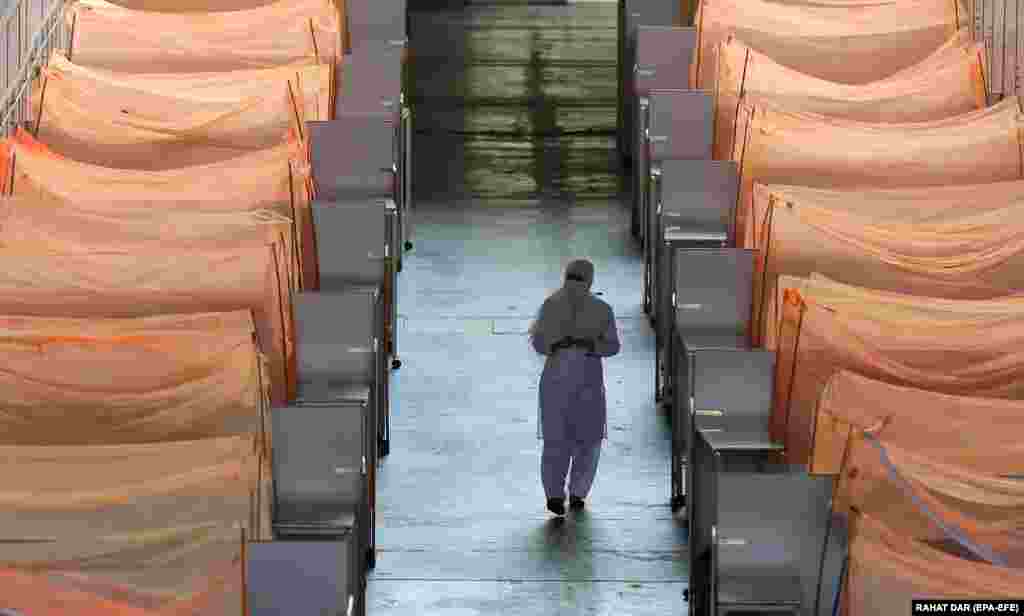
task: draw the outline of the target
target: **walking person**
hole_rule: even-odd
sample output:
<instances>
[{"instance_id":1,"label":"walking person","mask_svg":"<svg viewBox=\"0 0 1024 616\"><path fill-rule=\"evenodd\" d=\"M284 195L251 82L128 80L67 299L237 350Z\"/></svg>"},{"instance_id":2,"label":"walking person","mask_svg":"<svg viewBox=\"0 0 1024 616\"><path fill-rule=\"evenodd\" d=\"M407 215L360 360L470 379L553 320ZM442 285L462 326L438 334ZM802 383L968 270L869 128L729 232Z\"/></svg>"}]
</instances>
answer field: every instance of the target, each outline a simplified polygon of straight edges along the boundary
<instances>
[{"instance_id":1,"label":"walking person","mask_svg":"<svg viewBox=\"0 0 1024 616\"><path fill-rule=\"evenodd\" d=\"M549 510L559 516L565 514L565 483L571 462L569 481L570 509L580 510L594 480L603 439L607 438L607 413L602 358L616 355L620 349L614 313L608 304L590 293L595 268L589 260L574 260L566 268L564 286L545 300L530 330L531 343L536 352L546 356L539 389L538 438L543 439L541 474Z\"/></svg>"}]
</instances>

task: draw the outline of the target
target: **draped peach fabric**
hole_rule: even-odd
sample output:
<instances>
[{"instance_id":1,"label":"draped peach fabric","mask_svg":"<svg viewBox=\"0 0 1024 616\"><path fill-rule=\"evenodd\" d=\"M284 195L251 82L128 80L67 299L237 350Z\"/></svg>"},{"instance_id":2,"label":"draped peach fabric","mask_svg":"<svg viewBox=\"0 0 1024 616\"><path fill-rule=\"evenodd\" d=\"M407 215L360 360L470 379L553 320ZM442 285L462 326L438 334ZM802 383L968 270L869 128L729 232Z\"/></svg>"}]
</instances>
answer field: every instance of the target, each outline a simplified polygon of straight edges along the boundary
<instances>
[{"instance_id":1,"label":"draped peach fabric","mask_svg":"<svg viewBox=\"0 0 1024 616\"><path fill-rule=\"evenodd\" d=\"M264 371L255 342L253 318L249 312L173 315L134 319L79 319L0 316L0 445L99 445L196 439L260 431L262 412L268 407L269 379Z\"/></svg>"},{"instance_id":2,"label":"draped peach fabric","mask_svg":"<svg viewBox=\"0 0 1024 616\"><path fill-rule=\"evenodd\" d=\"M842 616L875 616L907 613L912 599L1019 599L1024 583L1024 572L970 560L909 537L891 528L869 515L865 514L856 517L851 525L848 572L844 586Z\"/></svg>"},{"instance_id":3,"label":"draped peach fabric","mask_svg":"<svg viewBox=\"0 0 1024 616\"><path fill-rule=\"evenodd\" d=\"M69 4L65 17L68 25L75 24L71 47L74 61L83 65L127 73L160 71L169 73L267 68L311 59L335 65L343 55L341 33L344 15L331 0L282 0L267 5L235 11L193 13L187 12L155 12L130 10L102 0L76 0Z\"/></svg>"},{"instance_id":4,"label":"draped peach fabric","mask_svg":"<svg viewBox=\"0 0 1024 616\"><path fill-rule=\"evenodd\" d=\"M114 614L121 616L157 616L157 612L124 602L107 599L96 593L78 589L68 584L49 579L45 575L24 573L16 570L0 570L0 595L3 599L5 607L16 609L25 614L41 616L65 616L72 614L79 616L107 616Z\"/></svg>"},{"instance_id":5,"label":"draped peach fabric","mask_svg":"<svg viewBox=\"0 0 1024 616\"><path fill-rule=\"evenodd\" d=\"M1 446L0 455L4 468L18 468L18 473L6 473L0 492L0 532L5 540L0 567L57 575L87 591L109 598L174 611L185 606L216 608L197 610L203 616L240 612L240 577L231 562L240 556L242 527L253 538L269 538L269 466L257 434L190 441L124 445L56 446ZM8 607L12 599L18 602L21 592L4 598ZM215 611L232 604L232 611Z\"/></svg>"},{"instance_id":6,"label":"draped peach fabric","mask_svg":"<svg viewBox=\"0 0 1024 616\"><path fill-rule=\"evenodd\" d=\"M817 273L805 278L788 275L779 276L775 288L776 292L773 299L764 303L765 323L762 342L767 350L777 349L782 308L787 290L795 290L803 297L845 312L853 312L897 326L906 321L922 323L933 320L943 322L988 322L1002 320L1024 313L1024 293L977 300L948 299L907 294L845 284Z\"/></svg>"},{"instance_id":7,"label":"draped peach fabric","mask_svg":"<svg viewBox=\"0 0 1024 616\"><path fill-rule=\"evenodd\" d=\"M786 185L755 183L748 237L741 244L746 247L757 247L754 231L765 229L770 204L791 203L796 207L805 204L864 215L879 223L892 221L934 223L960 218L969 212L981 213L1002 209L1013 203L1024 201L1024 181L1009 181L984 184L965 184L918 188L874 189L848 189L838 190ZM778 284L775 296L760 292L756 295L755 316L763 325L754 332L754 340L760 340L768 349L774 349L784 285ZM865 299L859 290L856 294L859 301L877 302L874 297L886 295L887 310L891 311L893 301L904 303L913 299L903 294L887 294L876 290L870 291L871 299ZM962 300L947 300L931 297L923 301L913 300L912 310L921 311L940 304L948 308L955 304L970 304ZM815 264L811 278L832 278L833 285L846 275L839 274L822 276ZM757 275L763 276L762 259L773 256L762 253ZM845 296L854 287L843 290ZM820 292L820 284L816 284L816 292ZM761 284L761 278L756 278L756 284ZM798 287L807 288L803 281ZM793 275L782 273L782 278Z\"/></svg>"},{"instance_id":8,"label":"draped peach fabric","mask_svg":"<svg viewBox=\"0 0 1024 616\"><path fill-rule=\"evenodd\" d=\"M1024 470L1024 442L1019 438L1024 426L1024 401L957 396L884 383L846 370L840 370L827 380L818 402L809 471L815 474L838 474L851 441L858 432L869 431L885 442L955 464L994 474L1009 474L1011 470Z\"/></svg>"},{"instance_id":9,"label":"draped peach fabric","mask_svg":"<svg viewBox=\"0 0 1024 616\"><path fill-rule=\"evenodd\" d=\"M260 348L268 356L272 401L276 404L286 401L295 393L293 318L290 295L275 263L275 253L269 245L218 251L186 252L153 248L142 251L111 249L89 253L71 254L6 252L3 257L6 265L0 277L0 314L52 317L99 318L123 318L164 314L251 310L254 316Z\"/></svg>"},{"instance_id":10,"label":"draped peach fabric","mask_svg":"<svg viewBox=\"0 0 1024 616\"><path fill-rule=\"evenodd\" d=\"M111 4L131 10L170 13L203 13L246 10L274 5L275 0L218 0L211 2L204 0L111 0ZM350 35L345 17L346 0L331 0L338 12L342 31L345 53L351 53L351 46Z\"/></svg>"},{"instance_id":11,"label":"draped peach fabric","mask_svg":"<svg viewBox=\"0 0 1024 616\"><path fill-rule=\"evenodd\" d=\"M44 79L35 81L30 100L32 121L38 121L37 138L54 152L80 162L123 169L162 170L213 163L263 149L275 148L288 138L289 128L300 135L308 120L330 120L331 68L326 65L311 65L291 71L239 71L262 88L251 96L238 95L236 87L200 88L193 94L188 80L163 79L163 91L151 90L128 75L119 77L83 70L56 53L44 71Z\"/></svg>"},{"instance_id":12,"label":"draped peach fabric","mask_svg":"<svg viewBox=\"0 0 1024 616\"><path fill-rule=\"evenodd\" d=\"M745 237L750 217L754 182L795 184L821 188L882 188L938 186L966 183L976 184L1024 179L1024 126L1019 99L1011 97L989 108L954 117L927 122L896 124L872 124L802 112L784 111L762 101L748 100L740 102L735 146L732 157L740 166L741 181L735 221L737 237Z\"/></svg>"},{"instance_id":13,"label":"draped peach fabric","mask_svg":"<svg viewBox=\"0 0 1024 616\"><path fill-rule=\"evenodd\" d=\"M763 226L768 206L773 199L779 202L833 209L866 216L879 223L890 221L917 222L939 222L964 216L967 210L976 213L1001 209L1013 203L1024 201L1024 180L983 183L960 183L951 185L879 189L875 188L827 188L754 182L753 188L750 229L757 230Z\"/></svg>"},{"instance_id":14,"label":"draped peach fabric","mask_svg":"<svg viewBox=\"0 0 1024 616\"><path fill-rule=\"evenodd\" d=\"M71 61L63 50L54 50L50 62L55 62L60 75L66 75L70 78L94 81L103 87L133 89L174 97L185 92L190 96L212 102L228 102L266 95L267 82L294 80L298 71L300 80L307 71L315 75L324 70L324 65L308 59L271 67L251 69L235 69L226 71L152 72L126 72L87 66ZM173 108L146 109L157 117L176 113Z\"/></svg>"},{"instance_id":15,"label":"draped peach fabric","mask_svg":"<svg viewBox=\"0 0 1024 616\"><path fill-rule=\"evenodd\" d=\"M837 83L810 76L777 63L768 55L757 52L731 35L721 46L719 53L719 70L715 94L714 157L725 160L732 154L737 106L743 94L772 102L782 109L809 111L825 115L875 123L927 121L966 113L987 105L983 67L984 45L970 42L969 32L960 32L934 53L920 63L887 79L856 85Z\"/></svg>"},{"instance_id":16,"label":"draped peach fabric","mask_svg":"<svg viewBox=\"0 0 1024 616\"><path fill-rule=\"evenodd\" d=\"M274 3L276 0L217 0L213 2L206 0L110 0L111 4L134 10L175 13L190 12L214 12L243 10L266 6Z\"/></svg>"},{"instance_id":17,"label":"draped peach fabric","mask_svg":"<svg viewBox=\"0 0 1024 616\"><path fill-rule=\"evenodd\" d=\"M827 381L837 371L845 369L892 384L919 388L954 395L1015 399L1024 399L1024 381L1021 374L1024 359L1024 319L1012 317L987 321L926 319L921 322L902 320L896 326L851 311L846 312L801 296L792 290L786 293L779 330L774 398L770 422L772 436L785 444L787 459L798 465L808 465L817 403Z\"/></svg>"},{"instance_id":18,"label":"draped peach fabric","mask_svg":"<svg viewBox=\"0 0 1024 616\"><path fill-rule=\"evenodd\" d=\"M303 288L317 288L317 271L310 204L313 194L307 148L293 135L286 144L267 150L262 150L216 163L160 171L128 170L96 166L71 160L55 154L24 131L19 130L15 136L0 143L0 162L6 170L3 188L5 193L55 205L75 201L104 202L131 208L159 206L163 208L197 208L209 211L239 211L265 209L284 211L295 221Z\"/></svg>"},{"instance_id":19,"label":"draped peach fabric","mask_svg":"<svg viewBox=\"0 0 1024 616\"><path fill-rule=\"evenodd\" d=\"M920 62L947 41L958 29L956 5L950 0L901 0L892 2L814 3L781 2L769 0L701 0L695 18L699 41L691 67L690 86L712 91L718 71L717 53L720 44L732 35L781 64L808 75L836 82L854 84L879 80Z\"/></svg>"},{"instance_id":20,"label":"draped peach fabric","mask_svg":"<svg viewBox=\"0 0 1024 616\"><path fill-rule=\"evenodd\" d=\"M158 246L162 251L175 248L183 252L209 249L218 250L265 245L273 246L283 279L287 282L287 290L300 290L298 248L293 240L295 232L291 219L270 210L211 212L196 209L166 209L158 207L119 207L116 203L76 201L55 205L27 197L0 198L0 249L23 253L85 254L115 247L130 251L144 251Z\"/></svg>"},{"instance_id":21,"label":"draped peach fabric","mask_svg":"<svg viewBox=\"0 0 1024 616\"><path fill-rule=\"evenodd\" d=\"M760 251L753 284L754 301L752 321L755 342L759 343L773 324L766 316L767 305L776 301L779 275L803 276L818 273L852 285L916 295L957 299L979 299L1003 296L1024 290L1024 227L1014 224L1024 216L1024 199L1001 209L976 213L969 209L964 210L962 217L927 223L892 221L876 224L870 217L853 214L838 208L822 208L772 200L753 246Z\"/></svg>"},{"instance_id":22,"label":"draped peach fabric","mask_svg":"<svg viewBox=\"0 0 1024 616\"><path fill-rule=\"evenodd\" d=\"M937 457L897 446L859 432L851 438L833 496L833 512L854 510L875 516L899 533L919 540L942 541L957 533L962 541L979 546L977 554L1001 559L1013 568L1024 569L1024 513L1024 481L999 476L1006 473L988 473L968 466L952 464ZM1020 457L1005 457L1005 468L1020 468ZM992 545L984 546L977 538L983 537Z\"/></svg>"}]
</instances>

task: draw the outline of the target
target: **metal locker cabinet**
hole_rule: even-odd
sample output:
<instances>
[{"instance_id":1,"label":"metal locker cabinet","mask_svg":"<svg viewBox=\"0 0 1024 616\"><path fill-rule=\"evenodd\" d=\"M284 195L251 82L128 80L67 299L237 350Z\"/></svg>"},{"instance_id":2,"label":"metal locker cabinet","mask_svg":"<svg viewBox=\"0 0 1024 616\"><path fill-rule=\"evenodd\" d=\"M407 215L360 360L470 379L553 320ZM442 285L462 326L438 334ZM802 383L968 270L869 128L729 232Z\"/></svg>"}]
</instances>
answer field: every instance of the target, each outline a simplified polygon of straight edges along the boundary
<instances>
[{"instance_id":1,"label":"metal locker cabinet","mask_svg":"<svg viewBox=\"0 0 1024 616\"><path fill-rule=\"evenodd\" d=\"M652 313L655 323L660 315L655 310L657 295L656 285L661 283L664 256L671 253L664 250L666 242L665 229L674 228L680 233L693 232L698 238L712 232L720 241L719 246L735 245L729 237L731 214L738 192L738 173L735 163L727 161L689 160L669 160L656 165L651 172L650 196L652 207L648 236L654 239L644 247L645 269L645 309Z\"/></svg>"},{"instance_id":2,"label":"metal locker cabinet","mask_svg":"<svg viewBox=\"0 0 1024 616\"><path fill-rule=\"evenodd\" d=\"M401 247L396 245L396 214L394 202L384 198L363 198L332 202L314 201L312 207L319 267L319 291L331 293L343 292L357 286L378 287L383 295L385 328L383 332L384 353L392 358L393 365L399 365L397 349L396 305L397 269L394 256Z\"/></svg>"},{"instance_id":3,"label":"metal locker cabinet","mask_svg":"<svg viewBox=\"0 0 1024 616\"><path fill-rule=\"evenodd\" d=\"M690 159L710 159L713 129L713 100L711 95L705 92L689 90L665 90L660 89L650 91L650 134L648 141L651 152L651 161Z\"/></svg>"},{"instance_id":4,"label":"metal locker cabinet","mask_svg":"<svg viewBox=\"0 0 1024 616\"><path fill-rule=\"evenodd\" d=\"M351 34L353 53L357 52L364 45L375 41L404 42L407 37L406 30L406 9L405 2L400 0L346 0L346 16Z\"/></svg>"},{"instance_id":5,"label":"metal locker cabinet","mask_svg":"<svg viewBox=\"0 0 1024 616\"><path fill-rule=\"evenodd\" d=\"M751 249L733 248L697 248L676 251L672 275L675 282L673 306L677 314L676 322L686 329L728 330L744 335L748 334L752 291L752 276L756 251Z\"/></svg>"},{"instance_id":6,"label":"metal locker cabinet","mask_svg":"<svg viewBox=\"0 0 1024 616\"><path fill-rule=\"evenodd\" d=\"M387 455L389 447L389 375L384 354L379 347L383 327L383 297L376 288L341 293L296 293L293 298L295 316L296 354L300 387L305 383L329 382L333 384L359 384L371 387L373 402L372 406L377 428L377 447L381 456Z\"/></svg>"},{"instance_id":7,"label":"metal locker cabinet","mask_svg":"<svg viewBox=\"0 0 1024 616\"><path fill-rule=\"evenodd\" d=\"M374 197L399 199L398 140L400 118L397 112L352 112L339 109L335 120L327 122L307 122L307 131L310 142L310 153L312 172L319 200L329 201Z\"/></svg>"},{"instance_id":8,"label":"metal locker cabinet","mask_svg":"<svg viewBox=\"0 0 1024 616\"><path fill-rule=\"evenodd\" d=\"M394 197L395 188L394 165L394 118L392 113L351 112L339 113L336 120L307 122L307 132L310 142L310 155L313 176L316 182L318 199L332 201L348 198L383 197Z\"/></svg>"},{"instance_id":9,"label":"metal locker cabinet","mask_svg":"<svg viewBox=\"0 0 1024 616\"><path fill-rule=\"evenodd\" d=\"M681 333L675 346L681 350L674 360L676 375L672 411L672 507L678 511L690 493L693 459L692 452L696 431L700 429L714 430L713 438L729 439L732 454L743 450L746 461L764 462L767 453L781 450L780 446L769 443L768 426L774 381L775 353L761 349L750 349L746 339L729 332L690 331Z\"/></svg>"},{"instance_id":10,"label":"metal locker cabinet","mask_svg":"<svg viewBox=\"0 0 1024 616\"><path fill-rule=\"evenodd\" d=\"M686 502L690 489L688 467L691 462L689 457L694 427L691 409L703 411L718 410L726 403L745 399L727 392L725 396L716 396L718 389L714 387L702 389L702 397L691 404L691 399L694 395L696 372L703 367L698 364L700 354L709 359L714 351L743 352L751 350L746 338L728 330L698 329L677 329L674 334L675 340L671 346L673 350L666 367L673 374L671 391L670 418L672 431L671 446L671 504L673 511L678 511Z\"/></svg>"},{"instance_id":11,"label":"metal locker cabinet","mask_svg":"<svg viewBox=\"0 0 1024 616\"><path fill-rule=\"evenodd\" d=\"M351 535L358 549L361 565L370 566L375 563L375 541L371 478L374 469L370 440L371 431L368 390L331 393L326 382L320 392L305 392L311 395L299 403L275 409L272 418L273 528L276 539L313 538L322 540Z\"/></svg>"},{"instance_id":12,"label":"metal locker cabinet","mask_svg":"<svg viewBox=\"0 0 1024 616\"><path fill-rule=\"evenodd\" d=\"M297 614L344 616L364 616L365 604L354 557L355 550L350 539L346 537L333 541L268 541L247 543L245 560L247 616L278 616L282 614Z\"/></svg>"},{"instance_id":13,"label":"metal locker cabinet","mask_svg":"<svg viewBox=\"0 0 1024 616\"><path fill-rule=\"evenodd\" d=\"M622 26L619 33L622 53L619 102L621 110L619 130L620 151L627 161L633 158L633 143L629 140L633 132L632 127L634 111L634 70L637 62L636 49L636 35L638 26L672 26L676 23L675 17L678 12L677 0L625 0L622 10Z\"/></svg>"},{"instance_id":14,"label":"metal locker cabinet","mask_svg":"<svg viewBox=\"0 0 1024 616\"><path fill-rule=\"evenodd\" d=\"M637 26L635 80L638 92L661 88L676 89L688 89L688 71L696 47L697 33L695 28L685 28L668 25L650 25L642 24Z\"/></svg>"},{"instance_id":15,"label":"metal locker cabinet","mask_svg":"<svg viewBox=\"0 0 1024 616\"><path fill-rule=\"evenodd\" d=\"M635 90L632 103L634 116L632 120L630 138L633 144L634 162L632 169L633 181L633 232L638 237L643 237L640 228L640 200L645 188L642 184L649 174L644 137L648 128L649 114L649 92L660 89L681 90L688 89L688 73L697 38L695 29L664 26L642 26L637 28L636 41L636 66L631 68L634 72Z\"/></svg>"},{"instance_id":16,"label":"metal locker cabinet","mask_svg":"<svg viewBox=\"0 0 1024 616\"><path fill-rule=\"evenodd\" d=\"M647 234L651 205L649 190L649 176L651 167L667 160L711 160L713 128L713 99L709 94L699 91L658 89L650 91L647 98L650 103L645 111L648 127L644 135L644 160L648 181L639 183L640 222L643 246L649 241Z\"/></svg>"},{"instance_id":17,"label":"metal locker cabinet","mask_svg":"<svg viewBox=\"0 0 1024 616\"><path fill-rule=\"evenodd\" d=\"M404 45L391 43L387 41L376 41L363 45L345 60L345 80L343 85L339 85L338 102L338 116L343 117L352 113L383 112L394 113L396 120L395 158L398 178L398 187L395 199L401 214L402 242L407 250L412 248L412 113L406 102L402 84L403 65L402 56Z\"/></svg>"},{"instance_id":18,"label":"metal locker cabinet","mask_svg":"<svg viewBox=\"0 0 1024 616\"><path fill-rule=\"evenodd\" d=\"M358 536L360 553L365 556L360 562L371 569L375 567L376 559L376 478L378 455L375 418L372 410L374 401L372 391L368 386L319 381L304 384L300 392L300 396L293 406L305 408L309 407L334 408L338 427L328 426L323 434L329 434L336 429L349 431L353 434L358 431L362 454L365 459L365 465L360 458L351 460L354 465L357 461L364 476L360 495L339 494L339 499L355 503L358 498L361 504L358 510ZM320 436L315 434L308 437L311 443ZM291 430L301 433L304 427L300 426ZM306 423L313 423L319 418L315 417ZM309 473L311 477L315 476L315 469ZM331 454L327 452L321 455L326 458ZM340 460L337 468L344 468ZM353 435L352 442L356 442Z\"/></svg>"},{"instance_id":19,"label":"metal locker cabinet","mask_svg":"<svg viewBox=\"0 0 1024 616\"><path fill-rule=\"evenodd\" d=\"M662 287L669 297L658 299L664 304L663 313L669 316L656 323L655 331L659 338L659 349L656 359L657 379L664 379L668 394L662 399L671 399L672 381L675 370L668 365L677 351L673 346L676 336L672 329L693 330L728 331L743 336L748 336L755 251L748 249L724 248L689 248L675 250L672 258L664 259L672 268L664 273L671 282Z\"/></svg>"},{"instance_id":20,"label":"metal locker cabinet","mask_svg":"<svg viewBox=\"0 0 1024 616\"><path fill-rule=\"evenodd\" d=\"M387 242L388 234L387 198L362 198L330 202L319 200L313 202L311 206L315 229L316 243L320 274L320 290L326 292L340 292L353 286L383 286L388 271L387 262L391 249Z\"/></svg>"},{"instance_id":21,"label":"metal locker cabinet","mask_svg":"<svg viewBox=\"0 0 1024 616\"><path fill-rule=\"evenodd\" d=\"M356 113L379 112L399 113L402 95L402 53L404 45L396 44L386 41L363 42L350 56L346 56L343 67L344 79L338 81L337 104L339 114L351 112Z\"/></svg>"},{"instance_id":22,"label":"metal locker cabinet","mask_svg":"<svg viewBox=\"0 0 1024 616\"><path fill-rule=\"evenodd\" d=\"M695 446L694 509L690 527L691 543L690 614L694 616L765 611L777 612L787 609L803 616L830 614L833 606L826 598L816 600L821 579L837 576L837 570L821 567L823 549L829 536L830 502L834 480L829 477L813 477L801 472L779 472L765 473L733 472L724 467L722 451L711 446L702 433Z\"/></svg>"},{"instance_id":23,"label":"metal locker cabinet","mask_svg":"<svg viewBox=\"0 0 1024 616\"><path fill-rule=\"evenodd\" d=\"M677 289L676 254L693 250L723 248L726 244L725 234L720 231L685 231L676 227L668 227L663 233L660 250L664 253L661 261L669 265L657 272L661 278L654 283L653 309L650 317L654 326L656 347L655 380L655 390L656 400L664 402L668 397L672 380L672 374L669 369L671 359L674 325L675 308L674 301Z\"/></svg>"}]
</instances>

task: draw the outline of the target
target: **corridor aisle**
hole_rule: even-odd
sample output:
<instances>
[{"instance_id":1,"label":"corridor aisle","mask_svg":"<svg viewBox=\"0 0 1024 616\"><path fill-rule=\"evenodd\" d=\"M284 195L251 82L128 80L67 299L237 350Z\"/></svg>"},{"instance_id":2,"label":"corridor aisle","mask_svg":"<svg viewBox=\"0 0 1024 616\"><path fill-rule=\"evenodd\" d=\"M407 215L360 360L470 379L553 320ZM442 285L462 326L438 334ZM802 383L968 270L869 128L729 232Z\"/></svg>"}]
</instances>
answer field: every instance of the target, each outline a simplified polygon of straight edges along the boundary
<instances>
[{"instance_id":1,"label":"corridor aisle","mask_svg":"<svg viewBox=\"0 0 1024 616\"><path fill-rule=\"evenodd\" d=\"M669 432L653 405L653 335L640 307L641 261L629 233L629 214L614 150L616 55L616 4L586 3L562 7L528 7L521 5L477 6L460 11L411 14L411 99L415 116L415 247L401 273L399 349L403 365L394 378L391 452L378 473L378 559L368 589L369 614L424 616L625 614L639 616L680 613L687 571L684 530L668 508ZM561 524L546 510L540 479L540 441L536 439L537 385L543 362L529 347L525 329L546 295L560 285L562 268L572 257L589 257L596 265L594 289L615 309L624 350L605 364L609 409L609 433L585 513L568 515Z\"/></svg>"}]
</instances>

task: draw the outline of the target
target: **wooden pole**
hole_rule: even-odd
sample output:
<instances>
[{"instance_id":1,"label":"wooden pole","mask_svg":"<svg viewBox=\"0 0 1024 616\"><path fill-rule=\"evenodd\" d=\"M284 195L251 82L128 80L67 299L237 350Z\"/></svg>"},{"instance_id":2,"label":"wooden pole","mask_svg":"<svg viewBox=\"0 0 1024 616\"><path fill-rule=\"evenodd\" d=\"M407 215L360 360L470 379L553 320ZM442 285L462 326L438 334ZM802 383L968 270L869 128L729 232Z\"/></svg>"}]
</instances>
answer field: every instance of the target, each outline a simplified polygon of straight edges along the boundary
<instances>
[{"instance_id":1,"label":"wooden pole","mask_svg":"<svg viewBox=\"0 0 1024 616\"><path fill-rule=\"evenodd\" d=\"M340 69L340 64L336 62L330 64L329 95L329 102L328 119L332 120L335 119L336 113L336 98L338 73Z\"/></svg>"},{"instance_id":2,"label":"wooden pole","mask_svg":"<svg viewBox=\"0 0 1024 616\"><path fill-rule=\"evenodd\" d=\"M284 363L286 395L287 400L292 399L293 393L291 390L291 380L289 377L289 364L287 354L285 354ZM275 275L278 288L280 289L281 283L279 269L278 256L276 252L271 252L274 263ZM282 320L282 323L286 324L283 330L287 328L287 321L285 321L284 297L282 296L279 302L279 314ZM287 348L287 343L285 333L286 332L282 331L282 349Z\"/></svg>"},{"instance_id":3,"label":"wooden pole","mask_svg":"<svg viewBox=\"0 0 1024 616\"><path fill-rule=\"evenodd\" d=\"M290 200L289 204L292 221L293 243L298 247L298 225L300 224L297 218L295 205L294 182L292 166L291 161L288 164L288 180L290 196ZM299 282L300 288L304 288L305 277L302 265L300 265L299 272Z\"/></svg>"},{"instance_id":4,"label":"wooden pole","mask_svg":"<svg viewBox=\"0 0 1024 616\"><path fill-rule=\"evenodd\" d=\"M293 88L290 80L288 83L288 90L297 126L297 131L301 140L305 140L304 132Z\"/></svg>"},{"instance_id":5,"label":"wooden pole","mask_svg":"<svg viewBox=\"0 0 1024 616\"><path fill-rule=\"evenodd\" d=\"M73 16L71 31L68 46L68 52L67 56L69 61L71 61L73 56L74 44L74 39L76 31L77 19L77 10Z\"/></svg>"},{"instance_id":6,"label":"wooden pole","mask_svg":"<svg viewBox=\"0 0 1024 616\"><path fill-rule=\"evenodd\" d=\"M9 178L9 182L6 188L8 188L8 196L13 196L14 190L15 174L16 150L12 149L11 162L10 167Z\"/></svg>"},{"instance_id":7,"label":"wooden pole","mask_svg":"<svg viewBox=\"0 0 1024 616\"><path fill-rule=\"evenodd\" d=\"M45 74L39 100L39 107L33 131L33 136L38 138L38 133L39 131L45 98L46 89L48 84L48 75Z\"/></svg>"},{"instance_id":8,"label":"wooden pole","mask_svg":"<svg viewBox=\"0 0 1024 616\"><path fill-rule=\"evenodd\" d=\"M297 240L293 239L291 254L289 255L295 266L296 273L295 273L294 278L291 282L293 290L300 290L300 282L298 278L298 269L301 267L302 261L299 254L299 248L297 244ZM279 233L282 244L284 243L284 233ZM295 224L293 221L292 228L292 234L295 235Z\"/></svg>"},{"instance_id":9,"label":"wooden pole","mask_svg":"<svg viewBox=\"0 0 1024 616\"><path fill-rule=\"evenodd\" d=\"M320 59L316 37L312 17L309 20L309 26L314 52L316 59L319 64Z\"/></svg>"}]
</instances>

